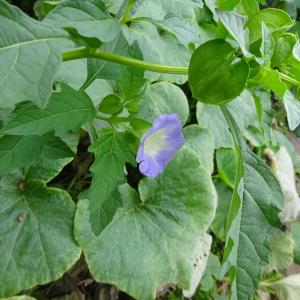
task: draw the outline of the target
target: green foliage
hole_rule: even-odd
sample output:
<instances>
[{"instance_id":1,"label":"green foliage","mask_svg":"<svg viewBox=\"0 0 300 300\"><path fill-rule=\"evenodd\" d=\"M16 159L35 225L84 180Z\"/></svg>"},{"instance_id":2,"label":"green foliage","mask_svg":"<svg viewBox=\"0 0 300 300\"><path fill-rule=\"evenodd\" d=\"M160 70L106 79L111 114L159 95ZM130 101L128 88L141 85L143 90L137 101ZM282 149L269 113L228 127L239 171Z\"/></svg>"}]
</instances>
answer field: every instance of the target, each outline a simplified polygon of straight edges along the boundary
<instances>
[{"instance_id":1,"label":"green foliage","mask_svg":"<svg viewBox=\"0 0 300 300\"><path fill-rule=\"evenodd\" d=\"M291 223L291 233L281 232L284 209L289 205L289 222L295 221L299 201L294 182L294 171L300 171L300 158L290 139L300 125L300 64L299 25L290 16L296 17L296 2L244 0L85 0L38 0L33 8L39 21L28 16L8 1L0 0L0 283L0 297L10 297L43 290L39 286L56 280L69 270L83 252L88 270L95 281L116 285L118 289L137 299L212 299L249 300L260 289L276 294L279 299L299 299L298 276L283 278L282 270L291 262L299 263L299 227ZM177 153L173 153L181 143L180 128L171 128L172 122L159 123L169 114L177 115L183 128L184 145ZM155 178L143 178L144 170L163 167L163 172ZM279 156L283 147L289 160L284 163ZM166 292L176 285L176 292Z\"/></svg>"},{"instance_id":2,"label":"green foliage","mask_svg":"<svg viewBox=\"0 0 300 300\"><path fill-rule=\"evenodd\" d=\"M0 103L1 107L11 107L20 102L29 100L41 107L45 107L47 103L52 90L52 86L56 73L61 62L60 56L63 50L68 48L73 44L68 41L68 36L64 31L54 27L54 28L30 18L23 13L18 9L13 7L3 0L0 1L0 25L1 29L0 48L1 65L0 78ZM9 39L5 38L9 35Z\"/></svg>"},{"instance_id":3,"label":"green foliage","mask_svg":"<svg viewBox=\"0 0 300 300\"><path fill-rule=\"evenodd\" d=\"M85 123L92 120L95 115L95 110L91 100L86 93L82 90L78 92L64 84L60 84L60 91L53 93L46 108L43 110L33 104L27 103L21 105L12 113L11 117L1 130L2 134L23 135L41 135L49 131L53 131L62 132L70 130L76 131Z\"/></svg>"},{"instance_id":4,"label":"green foliage","mask_svg":"<svg viewBox=\"0 0 300 300\"><path fill-rule=\"evenodd\" d=\"M1 280L2 283L0 293L1 297L12 295L40 284L55 280L62 276L66 269L70 268L80 256L81 250L76 244L73 237L73 221L76 208L69 195L64 191L52 188L47 188L44 181L35 178L34 174L26 175L22 171L18 170L6 176L0 178L0 198L1 210L0 214L1 234L0 252L2 253L0 260Z\"/></svg>"},{"instance_id":5,"label":"green foliage","mask_svg":"<svg viewBox=\"0 0 300 300\"><path fill-rule=\"evenodd\" d=\"M223 104L230 101L241 94L245 87L249 72L249 68L247 62L243 59L240 60L235 58L235 50L228 42L220 40L213 40L201 45L194 53L191 60L189 68L189 81L191 88L194 97L204 103L215 104ZM210 87L214 85L213 89Z\"/></svg>"},{"instance_id":6,"label":"green foliage","mask_svg":"<svg viewBox=\"0 0 300 300\"><path fill-rule=\"evenodd\" d=\"M82 199L77 212L75 229L76 239L83 248L91 272L96 279L117 284L120 288L138 299L154 299L156 288L168 283L178 283L182 288L189 289L191 285L192 267L198 240L206 231L214 216L216 201L216 196L209 172L202 166L197 157L191 150L182 149L167 167L163 175L154 180L144 179L139 185L139 193L126 184L119 187L122 201L121 208L117 210L111 223L106 226L99 236L94 236L89 225L88 201ZM133 277L126 276L131 273Z\"/></svg>"},{"instance_id":7,"label":"green foliage","mask_svg":"<svg viewBox=\"0 0 300 300\"><path fill-rule=\"evenodd\" d=\"M115 203L118 208L118 199L114 199L116 193L112 194L119 183L124 181L124 166L126 162L130 162L131 164L135 164L134 154L135 152L135 139L130 134L118 132L113 129L103 129L100 133L98 138L89 150L95 154L95 161L91 167L91 170L94 174L91 187L81 195L81 198L90 200L90 219L93 229L96 234L99 234L112 219L115 209L114 205L108 211L104 209L106 202Z\"/></svg>"}]
</instances>

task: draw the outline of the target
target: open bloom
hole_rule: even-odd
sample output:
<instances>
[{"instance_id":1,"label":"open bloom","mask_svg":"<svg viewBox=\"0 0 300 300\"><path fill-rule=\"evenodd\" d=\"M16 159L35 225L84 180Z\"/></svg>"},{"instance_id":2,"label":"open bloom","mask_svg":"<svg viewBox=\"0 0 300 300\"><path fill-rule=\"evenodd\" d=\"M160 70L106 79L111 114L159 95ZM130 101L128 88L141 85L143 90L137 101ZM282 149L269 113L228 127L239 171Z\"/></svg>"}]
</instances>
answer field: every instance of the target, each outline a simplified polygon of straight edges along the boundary
<instances>
[{"instance_id":1,"label":"open bloom","mask_svg":"<svg viewBox=\"0 0 300 300\"><path fill-rule=\"evenodd\" d=\"M151 178L154 178L163 172L164 168L173 157L176 152L181 148L184 143L184 139L182 131L182 125L178 115L176 114L168 114L166 115L161 115L154 120L153 125L143 137L138 151L136 160L139 164L139 168L141 173Z\"/></svg>"}]
</instances>

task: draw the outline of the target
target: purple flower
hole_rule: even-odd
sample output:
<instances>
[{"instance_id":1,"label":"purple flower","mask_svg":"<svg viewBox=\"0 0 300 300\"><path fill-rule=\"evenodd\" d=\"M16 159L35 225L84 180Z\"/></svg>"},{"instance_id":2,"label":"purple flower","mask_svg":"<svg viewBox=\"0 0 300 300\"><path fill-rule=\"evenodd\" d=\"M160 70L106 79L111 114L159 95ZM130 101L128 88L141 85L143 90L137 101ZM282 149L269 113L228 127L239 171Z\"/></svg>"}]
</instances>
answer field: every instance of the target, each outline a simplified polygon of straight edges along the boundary
<instances>
[{"instance_id":1,"label":"purple flower","mask_svg":"<svg viewBox=\"0 0 300 300\"><path fill-rule=\"evenodd\" d=\"M143 137L141 141L136 160L139 164L139 168L141 173L151 178L154 178L162 173L165 167L170 161L178 150L181 148L184 143L184 139L182 131L182 124L177 114L169 114L165 115L161 115L154 120L153 125Z\"/></svg>"}]
</instances>

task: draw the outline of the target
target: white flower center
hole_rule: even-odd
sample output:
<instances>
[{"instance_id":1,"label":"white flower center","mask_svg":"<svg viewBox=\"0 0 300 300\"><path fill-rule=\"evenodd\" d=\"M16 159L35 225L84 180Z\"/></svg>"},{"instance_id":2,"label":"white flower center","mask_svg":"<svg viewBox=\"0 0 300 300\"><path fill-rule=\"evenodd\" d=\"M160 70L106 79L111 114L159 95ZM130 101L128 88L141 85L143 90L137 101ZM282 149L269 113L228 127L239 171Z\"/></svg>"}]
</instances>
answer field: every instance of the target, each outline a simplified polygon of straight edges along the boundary
<instances>
[{"instance_id":1,"label":"white flower center","mask_svg":"<svg viewBox=\"0 0 300 300\"><path fill-rule=\"evenodd\" d=\"M146 139L144 143L144 150L148 155L153 157L157 155L160 151L167 150L168 146L166 140L165 140L167 135L165 130L163 129L162 129L155 132Z\"/></svg>"}]
</instances>

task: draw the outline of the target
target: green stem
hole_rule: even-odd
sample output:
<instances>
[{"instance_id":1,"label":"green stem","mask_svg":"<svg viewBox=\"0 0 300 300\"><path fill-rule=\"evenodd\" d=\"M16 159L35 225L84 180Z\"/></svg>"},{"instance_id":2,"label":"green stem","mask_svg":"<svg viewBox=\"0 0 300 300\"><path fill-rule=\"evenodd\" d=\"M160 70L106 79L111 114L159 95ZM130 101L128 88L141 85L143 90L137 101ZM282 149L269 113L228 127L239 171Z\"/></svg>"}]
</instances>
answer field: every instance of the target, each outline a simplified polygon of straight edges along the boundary
<instances>
[{"instance_id":1,"label":"green stem","mask_svg":"<svg viewBox=\"0 0 300 300\"><path fill-rule=\"evenodd\" d=\"M98 48L81 48L79 49L73 50L63 53L63 61L70 61L85 58L96 58L104 60L137 68L149 71L160 73L174 74L183 75L188 75L188 67L180 67L165 65L157 64L124 56L104 51ZM286 74L279 72L280 78L284 81L296 86L300 86L300 82ZM259 82L254 79L248 79L248 83L259 84Z\"/></svg>"},{"instance_id":2,"label":"green stem","mask_svg":"<svg viewBox=\"0 0 300 300\"><path fill-rule=\"evenodd\" d=\"M124 14L120 20L121 25L122 24L126 24L124 23L128 22L128 17L132 8L136 1L137 0L128 0L128 3L126 8Z\"/></svg>"},{"instance_id":3,"label":"green stem","mask_svg":"<svg viewBox=\"0 0 300 300\"><path fill-rule=\"evenodd\" d=\"M171 74L188 75L188 67L179 67L171 66L156 64L132 58L119 55L114 53L110 53L102 50L98 48L82 48L63 53L63 61L68 61L85 58L96 58L116 63L126 65L137 68L154 72Z\"/></svg>"},{"instance_id":4,"label":"green stem","mask_svg":"<svg viewBox=\"0 0 300 300\"><path fill-rule=\"evenodd\" d=\"M293 78L283 73L279 72L280 76L281 79L291 84L296 86L300 86L300 82Z\"/></svg>"}]
</instances>

